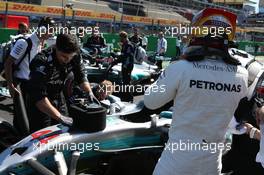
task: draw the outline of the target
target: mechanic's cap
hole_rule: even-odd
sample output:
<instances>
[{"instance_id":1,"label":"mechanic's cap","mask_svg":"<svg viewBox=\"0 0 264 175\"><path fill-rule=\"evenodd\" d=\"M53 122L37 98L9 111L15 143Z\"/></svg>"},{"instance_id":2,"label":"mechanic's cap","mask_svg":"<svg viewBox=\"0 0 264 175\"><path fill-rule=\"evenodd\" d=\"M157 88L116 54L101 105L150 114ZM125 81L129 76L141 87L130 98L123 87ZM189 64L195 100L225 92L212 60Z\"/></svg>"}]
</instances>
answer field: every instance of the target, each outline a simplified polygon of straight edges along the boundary
<instances>
[{"instance_id":1,"label":"mechanic's cap","mask_svg":"<svg viewBox=\"0 0 264 175\"><path fill-rule=\"evenodd\" d=\"M236 21L237 17L236 14L227 11L222 9L212 8L206 8L196 14L193 18L192 23L191 21L192 33L192 37L202 37L209 36L214 37L216 36L214 35L224 37L222 36L227 35L228 40L231 41L234 39L236 27Z\"/></svg>"},{"instance_id":2,"label":"mechanic's cap","mask_svg":"<svg viewBox=\"0 0 264 175\"><path fill-rule=\"evenodd\" d=\"M54 26L55 25L55 21L50 17L44 16L46 17L41 18L41 19L38 25L39 28L44 26L45 27L47 28L49 26Z\"/></svg>"}]
</instances>

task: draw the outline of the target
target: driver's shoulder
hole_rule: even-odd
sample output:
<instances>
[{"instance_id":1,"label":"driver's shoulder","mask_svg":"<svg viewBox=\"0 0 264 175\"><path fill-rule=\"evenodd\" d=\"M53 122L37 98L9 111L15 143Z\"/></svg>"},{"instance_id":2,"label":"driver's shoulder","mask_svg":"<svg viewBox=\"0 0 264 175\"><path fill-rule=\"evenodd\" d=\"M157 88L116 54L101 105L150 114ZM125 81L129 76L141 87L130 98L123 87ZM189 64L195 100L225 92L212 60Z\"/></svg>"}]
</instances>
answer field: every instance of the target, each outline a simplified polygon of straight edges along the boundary
<instances>
[{"instance_id":1,"label":"driver's shoulder","mask_svg":"<svg viewBox=\"0 0 264 175\"><path fill-rule=\"evenodd\" d=\"M188 61L184 60L176 60L178 61L174 61L169 64L168 67L165 68L164 73L173 75L178 74L180 74L186 71L186 70L190 70L191 66L192 66Z\"/></svg>"},{"instance_id":2,"label":"driver's shoulder","mask_svg":"<svg viewBox=\"0 0 264 175\"><path fill-rule=\"evenodd\" d=\"M186 60L175 60L177 61L172 61L169 66L174 67L180 68L184 68L187 67L192 66L191 62L190 62Z\"/></svg>"}]
</instances>

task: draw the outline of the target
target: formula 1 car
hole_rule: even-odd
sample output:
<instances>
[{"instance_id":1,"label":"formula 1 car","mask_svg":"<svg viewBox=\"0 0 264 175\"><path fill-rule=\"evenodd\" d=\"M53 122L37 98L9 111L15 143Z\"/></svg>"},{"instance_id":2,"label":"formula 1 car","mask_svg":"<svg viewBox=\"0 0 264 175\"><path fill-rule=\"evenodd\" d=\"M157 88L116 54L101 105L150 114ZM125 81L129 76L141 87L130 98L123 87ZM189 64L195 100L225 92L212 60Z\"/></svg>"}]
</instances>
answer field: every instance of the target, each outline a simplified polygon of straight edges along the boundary
<instances>
[{"instance_id":1,"label":"formula 1 car","mask_svg":"<svg viewBox=\"0 0 264 175\"><path fill-rule=\"evenodd\" d=\"M11 98L11 96L7 87L0 87L0 97L4 97Z\"/></svg>"},{"instance_id":2,"label":"formula 1 car","mask_svg":"<svg viewBox=\"0 0 264 175\"><path fill-rule=\"evenodd\" d=\"M68 105L69 112L76 122L72 127L65 126L60 124L45 128L30 135L18 142L19 139L17 131L9 123L5 122L0 123L0 149L0 174L60 174L60 175L84 173L95 174L126 174L130 167L132 174L151 174L167 139L167 131L171 121L171 118L166 117L158 119L156 115L151 117L151 114L159 114L161 111L169 109L171 103L155 111L151 111L144 107L143 100L135 104L123 102L117 97L110 95L107 100L103 100L98 108L99 112L93 104L89 105L88 101L84 94L80 94L73 92L74 100L71 99L71 104ZM121 170L118 168L121 163L128 168ZM125 165L123 159L128 159Z\"/></svg>"},{"instance_id":3,"label":"formula 1 car","mask_svg":"<svg viewBox=\"0 0 264 175\"><path fill-rule=\"evenodd\" d=\"M65 175L68 174L72 175L81 173L98 174L127 174L128 172L134 174L151 174L167 140L167 132L171 122L171 118L160 118L156 115L150 117L144 110L142 103L136 104L125 104L123 108L118 105L120 110L113 114L106 116L106 120L105 127L95 131L82 130L76 126L68 127L60 124L45 128L30 135L19 142L9 147L0 154L0 175L6 175L13 174L17 175L38 174L48 175L55 174ZM92 126L90 116L86 116L87 125L84 123L87 127Z\"/></svg>"},{"instance_id":4,"label":"formula 1 car","mask_svg":"<svg viewBox=\"0 0 264 175\"><path fill-rule=\"evenodd\" d=\"M83 58L83 63L85 67L88 78L91 82L95 82L98 83L106 79L111 80L109 81L114 82L117 84L121 84L122 77L121 72L121 64L113 65L112 64L114 61L116 56L121 55L120 54L120 52L111 53L111 55L115 55L115 56L111 56L98 59L93 59L87 50L86 50L82 48L81 50L81 54ZM140 62L135 61L134 68L131 75L132 85L136 85L141 84L139 85L149 84L156 80L160 74L161 73L157 66L153 65L150 64L144 61L140 61Z\"/></svg>"},{"instance_id":5,"label":"formula 1 car","mask_svg":"<svg viewBox=\"0 0 264 175\"><path fill-rule=\"evenodd\" d=\"M98 83L106 78L112 82L114 82L117 84L121 84L122 77L121 76L121 64L116 65L110 68L108 67L98 66L100 67L91 66L88 64L85 65L87 71L88 79L93 82L97 82ZM134 68L131 75L132 85L143 84L149 84L154 81L158 77L160 73L155 67L144 62L141 64L134 64Z\"/></svg>"}]
</instances>

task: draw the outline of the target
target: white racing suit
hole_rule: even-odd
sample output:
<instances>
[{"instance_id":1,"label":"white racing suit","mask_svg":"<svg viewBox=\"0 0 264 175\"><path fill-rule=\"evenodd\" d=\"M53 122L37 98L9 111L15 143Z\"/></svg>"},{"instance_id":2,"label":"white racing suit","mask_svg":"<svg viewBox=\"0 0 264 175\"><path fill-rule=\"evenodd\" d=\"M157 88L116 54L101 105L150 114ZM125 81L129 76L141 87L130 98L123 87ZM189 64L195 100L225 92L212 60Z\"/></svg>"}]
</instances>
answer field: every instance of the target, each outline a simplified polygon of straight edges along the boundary
<instances>
[{"instance_id":1,"label":"white racing suit","mask_svg":"<svg viewBox=\"0 0 264 175\"><path fill-rule=\"evenodd\" d=\"M198 62L190 62L185 60L181 60L170 65L166 69L159 78L145 93L144 100L146 107L153 109L160 107L170 101L174 99L173 116L171 126L169 132L169 139L159 161L156 166L154 172L155 175L213 175L220 174L221 166L221 149L223 149L223 140L229 123L241 98L245 97L247 90L248 74L246 69L240 66L236 66L228 65L221 60L205 59Z\"/></svg>"}]
</instances>

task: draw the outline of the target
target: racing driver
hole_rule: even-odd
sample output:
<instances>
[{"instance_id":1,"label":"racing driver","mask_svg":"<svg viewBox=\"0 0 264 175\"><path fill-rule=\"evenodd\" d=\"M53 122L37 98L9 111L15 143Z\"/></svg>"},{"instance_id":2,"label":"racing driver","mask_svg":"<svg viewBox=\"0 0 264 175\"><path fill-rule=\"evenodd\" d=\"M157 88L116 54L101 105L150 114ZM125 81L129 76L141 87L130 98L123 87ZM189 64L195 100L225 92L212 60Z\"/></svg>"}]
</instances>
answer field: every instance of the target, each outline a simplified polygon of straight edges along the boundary
<instances>
[{"instance_id":1,"label":"racing driver","mask_svg":"<svg viewBox=\"0 0 264 175\"><path fill-rule=\"evenodd\" d=\"M151 109L159 108L168 102L174 99L172 122L169 131L169 138L154 171L153 175L215 175L221 173L221 153L225 146L223 140L229 123L237 107L240 100L247 95L248 71L241 66L239 61L231 57L228 53L228 48L229 44L234 38L236 26L236 15L222 9L206 8L197 14L193 19L191 25L195 29L192 30L191 39L188 47L181 57L181 60L169 65L154 84L149 87L144 97L145 106ZM214 147L217 150L210 150Z\"/></svg>"}]
</instances>

